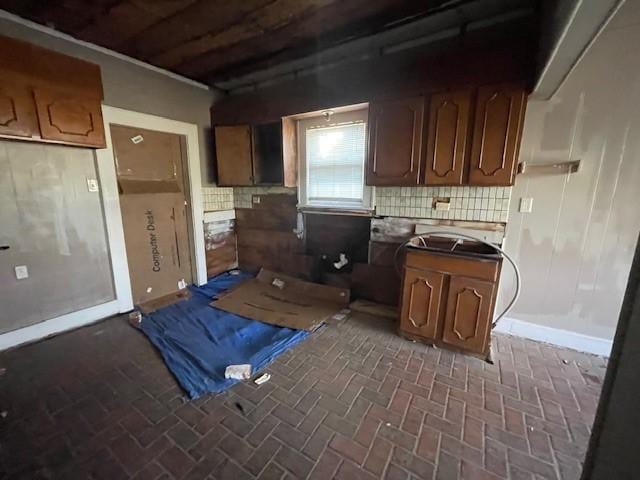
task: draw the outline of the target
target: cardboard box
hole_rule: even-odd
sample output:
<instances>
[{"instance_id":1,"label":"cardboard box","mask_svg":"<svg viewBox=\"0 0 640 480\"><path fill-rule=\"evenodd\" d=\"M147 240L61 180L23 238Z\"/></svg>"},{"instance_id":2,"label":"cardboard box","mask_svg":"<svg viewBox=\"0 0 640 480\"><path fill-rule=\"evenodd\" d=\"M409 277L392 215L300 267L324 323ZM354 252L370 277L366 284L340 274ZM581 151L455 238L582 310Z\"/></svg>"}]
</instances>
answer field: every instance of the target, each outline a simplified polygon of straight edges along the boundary
<instances>
[{"instance_id":1,"label":"cardboard box","mask_svg":"<svg viewBox=\"0 0 640 480\"><path fill-rule=\"evenodd\" d=\"M126 248L132 286L134 303L139 305L186 288L186 279L191 278L191 267L188 234L186 227L186 209L183 193L141 193L120 195L120 203L124 227Z\"/></svg>"}]
</instances>

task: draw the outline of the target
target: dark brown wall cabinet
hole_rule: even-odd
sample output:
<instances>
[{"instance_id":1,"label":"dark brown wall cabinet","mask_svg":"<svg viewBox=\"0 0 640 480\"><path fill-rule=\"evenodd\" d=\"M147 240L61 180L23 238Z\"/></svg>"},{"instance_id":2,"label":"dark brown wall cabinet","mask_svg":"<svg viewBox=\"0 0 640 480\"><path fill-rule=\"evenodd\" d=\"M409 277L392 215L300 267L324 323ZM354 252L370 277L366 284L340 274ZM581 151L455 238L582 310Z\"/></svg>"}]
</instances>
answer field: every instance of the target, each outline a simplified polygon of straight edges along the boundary
<instances>
[{"instance_id":1,"label":"dark brown wall cabinet","mask_svg":"<svg viewBox=\"0 0 640 480\"><path fill-rule=\"evenodd\" d=\"M370 185L417 185L420 180L423 136L424 98L420 97L373 103L369 107L369 156L366 183Z\"/></svg>"},{"instance_id":2,"label":"dark brown wall cabinet","mask_svg":"<svg viewBox=\"0 0 640 480\"><path fill-rule=\"evenodd\" d=\"M497 293L501 262L500 258L476 258L415 250L407 253L402 289L401 312L399 331L401 335L408 338L472 353L481 356L487 356L490 344L490 334Z\"/></svg>"},{"instance_id":3,"label":"dark brown wall cabinet","mask_svg":"<svg viewBox=\"0 0 640 480\"><path fill-rule=\"evenodd\" d=\"M483 186L512 185L514 181L526 99L525 88L512 85L498 85L476 88L470 88L431 94L427 100L428 108L424 111L425 101L422 96L370 104L369 121L370 142L366 184L395 186L414 185L472 185Z\"/></svg>"},{"instance_id":4,"label":"dark brown wall cabinet","mask_svg":"<svg viewBox=\"0 0 640 480\"><path fill-rule=\"evenodd\" d=\"M7 37L0 36L0 72L0 136L4 137L96 147L105 147L105 140L101 104L103 95L99 66Z\"/></svg>"},{"instance_id":5,"label":"dark brown wall cabinet","mask_svg":"<svg viewBox=\"0 0 640 480\"><path fill-rule=\"evenodd\" d=\"M429 116L427 128L427 146L425 162L425 175L426 183L430 185L463 185L465 181L466 162L470 120L472 91L468 90L436 94L431 96L429 106Z\"/></svg>"},{"instance_id":6,"label":"dark brown wall cabinet","mask_svg":"<svg viewBox=\"0 0 640 480\"><path fill-rule=\"evenodd\" d=\"M295 146L289 137L293 134L290 125L284 121L252 126L247 125L231 126L221 126L215 127L215 134L218 182L218 186L237 186L274 185L295 186L297 180L295 168L295 156Z\"/></svg>"},{"instance_id":7,"label":"dark brown wall cabinet","mask_svg":"<svg viewBox=\"0 0 640 480\"><path fill-rule=\"evenodd\" d=\"M492 86L478 89L475 113L472 151L469 166L469 183L473 185L513 185L515 178L516 166L523 124L526 98L524 89L512 86Z\"/></svg>"}]
</instances>

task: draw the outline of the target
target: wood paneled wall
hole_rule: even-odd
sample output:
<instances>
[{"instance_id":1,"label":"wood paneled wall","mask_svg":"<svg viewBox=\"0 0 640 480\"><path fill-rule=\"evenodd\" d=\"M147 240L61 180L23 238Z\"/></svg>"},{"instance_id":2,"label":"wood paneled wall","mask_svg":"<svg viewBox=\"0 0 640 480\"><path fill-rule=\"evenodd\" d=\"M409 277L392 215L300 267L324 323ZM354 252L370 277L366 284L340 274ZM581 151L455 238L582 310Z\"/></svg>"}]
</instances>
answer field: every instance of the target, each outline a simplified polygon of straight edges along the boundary
<instances>
[{"instance_id":1,"label":"wood paneled wall","mask_svg":"<svg viewBox=\"0 0 640 480\"><path fill-rule=\"evenodd\" d=\"M400 278L391 264L369 264L370 217L312 214L304 214L305 238L300 240L294 231L297 226L296 196L284 194L253 195L252 208L236 208L236 223L238 258L240 269L255 271L262 267L315 282L348 288L352 289L352 298L361 298L390 305L397 305L399 297ZM351 262L341 270L332 269L332 263L338 259L340 253L346 253Z\"/></svg>"}]
</instances>

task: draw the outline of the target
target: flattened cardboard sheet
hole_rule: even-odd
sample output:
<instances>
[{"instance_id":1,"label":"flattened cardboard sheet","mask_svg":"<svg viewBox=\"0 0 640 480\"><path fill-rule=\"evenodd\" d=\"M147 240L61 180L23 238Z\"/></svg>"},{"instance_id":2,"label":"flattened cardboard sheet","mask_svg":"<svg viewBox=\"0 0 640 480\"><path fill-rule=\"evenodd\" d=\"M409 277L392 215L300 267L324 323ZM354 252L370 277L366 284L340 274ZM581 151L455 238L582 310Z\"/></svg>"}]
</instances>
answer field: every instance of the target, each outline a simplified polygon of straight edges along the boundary
<instances>
[{"instance_id":1,"label":"flattened cardboard sheet","mask_svg":"<svg viewBox=\"0 0 640 480\"><path fill-rule=\"evenodd\" d=\"M256 278L245 281L215 301L211 302L211 306L232 313L274 325L302 330L313 331L323 323L349 304L349 290L335 287L307 282L291 277L262 269Z\"/></svg>"}]
</instances>

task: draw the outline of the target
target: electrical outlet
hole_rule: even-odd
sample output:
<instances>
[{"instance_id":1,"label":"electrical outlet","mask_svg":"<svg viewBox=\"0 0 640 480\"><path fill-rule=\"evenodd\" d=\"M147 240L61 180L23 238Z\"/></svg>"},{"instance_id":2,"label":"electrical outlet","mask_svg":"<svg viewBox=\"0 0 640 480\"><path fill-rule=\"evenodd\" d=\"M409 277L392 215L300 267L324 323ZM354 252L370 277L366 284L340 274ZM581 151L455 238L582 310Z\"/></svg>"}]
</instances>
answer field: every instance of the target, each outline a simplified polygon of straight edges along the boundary
<instances>
[{"instance_id":1,"label":"electrical outlet","mask_svg":"<svg viewBox=\"0 0 640 480\"><path fill-rule=\"evenodd\" d=\"M14 270L15 270L16 279L20 280L25 279L29 277L28 269L26 265L19 265L21 266L16 266Z\"/></svg>"},{"instance_id":2,"label":"electrical outlet","mask_svg":"<svg viewBox=\"0 0 640 480\"><path fill-rule=\"evenodd\" d=\"M523 197L520 199L519 212L524 213L531 213L532 211L533 199L532 197Z\"/></svg>"},{"instance_id":3,"label":"electrical outlet","mask_svg":"<svg viewBox=\"0 0 640 480\"><path fill-rule=\"evenodd\" d=\"M98 192L99 190L99 185L97 179L93 178L87 178L87 187L89 192Z\"/></svg>"}]
</instances>

